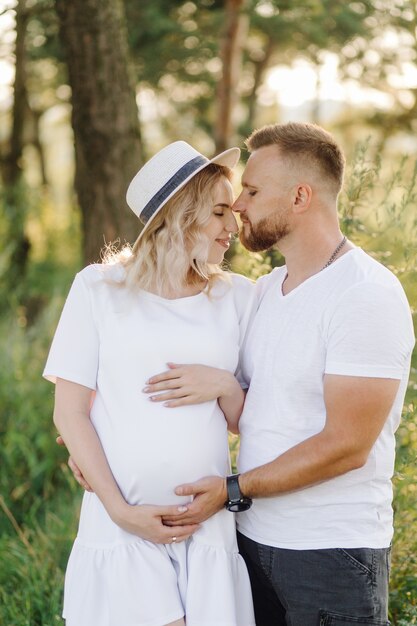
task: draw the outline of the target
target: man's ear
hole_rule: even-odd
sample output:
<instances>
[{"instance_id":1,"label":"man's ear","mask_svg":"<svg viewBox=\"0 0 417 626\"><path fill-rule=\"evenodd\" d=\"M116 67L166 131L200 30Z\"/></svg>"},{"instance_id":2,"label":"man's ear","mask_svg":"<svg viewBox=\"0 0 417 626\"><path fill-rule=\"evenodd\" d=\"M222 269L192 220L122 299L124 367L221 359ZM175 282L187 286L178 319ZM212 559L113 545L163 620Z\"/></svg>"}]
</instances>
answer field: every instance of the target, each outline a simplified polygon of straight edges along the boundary
<instances>
[{"instance_id":1,"label":"man's ear","mask_svg":"<svg viewBox=\"0 0 417 626\"><path fill-rule=\"evenodd\" d=\"M294 188L293 205L293 213L299 214L307 211L311 203L312 195L312 190L310 186L306 184L300 184Z\"/></svg>"}]
</instances>

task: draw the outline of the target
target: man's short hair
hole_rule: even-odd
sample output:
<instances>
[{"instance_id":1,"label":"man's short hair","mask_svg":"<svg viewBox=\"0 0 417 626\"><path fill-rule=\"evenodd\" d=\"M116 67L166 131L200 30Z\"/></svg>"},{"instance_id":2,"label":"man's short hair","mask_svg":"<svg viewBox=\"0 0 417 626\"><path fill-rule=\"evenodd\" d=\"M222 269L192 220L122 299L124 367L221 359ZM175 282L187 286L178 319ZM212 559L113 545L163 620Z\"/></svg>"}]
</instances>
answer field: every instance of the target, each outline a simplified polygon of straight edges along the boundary
<instances>
[{"instance_id":1,"label":"man's short hair","mask_svg":"<svg viewBox=\"0 0 417 626\"><path fill-rule=\"evenodd\" d=\"M254 131L248 138L245 143L249 151L252 152L262 147L276 145L284 156L300 158L307 164L313 162L333 185L337 194L342 187L345 162L345 157L332 135L316 124L289 122L290 123L268 125Z\"/></svg>"}]
</instances>

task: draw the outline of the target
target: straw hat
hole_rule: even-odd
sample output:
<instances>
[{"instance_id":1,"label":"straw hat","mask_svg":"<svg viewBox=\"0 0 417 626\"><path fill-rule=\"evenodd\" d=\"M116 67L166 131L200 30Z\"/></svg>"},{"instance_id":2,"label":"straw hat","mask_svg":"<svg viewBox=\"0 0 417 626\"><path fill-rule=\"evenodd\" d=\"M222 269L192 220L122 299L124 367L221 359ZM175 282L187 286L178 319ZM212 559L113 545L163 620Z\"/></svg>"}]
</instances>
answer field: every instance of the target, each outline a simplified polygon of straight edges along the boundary
<instances>
[{"instance_id":1,"label":"straw hat","mask_svg":"<svg viewBox=\"0 0 417 626\"><path fill-rule=\"evenodd\" d=\"M126 196L127 204L139 218L145 226L141 232L139 238L153 219L170 198L199 172L210 164L216 164L233 168L238 162L240 155L240 148L231 148L210 159L204 156L187 143L183 141L177 141L170 144L155 154L138 172L129 185Z\"/></svg>"}]
</instances>

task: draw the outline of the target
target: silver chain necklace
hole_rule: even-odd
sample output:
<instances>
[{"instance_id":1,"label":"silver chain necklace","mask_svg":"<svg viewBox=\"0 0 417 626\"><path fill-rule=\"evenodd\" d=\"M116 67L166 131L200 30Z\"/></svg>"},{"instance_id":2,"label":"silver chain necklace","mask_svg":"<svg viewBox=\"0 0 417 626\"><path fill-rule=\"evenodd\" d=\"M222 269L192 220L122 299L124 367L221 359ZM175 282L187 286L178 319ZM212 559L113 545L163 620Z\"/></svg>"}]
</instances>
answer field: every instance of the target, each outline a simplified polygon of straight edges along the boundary
<instances>
[{"instance_id":1,"label":"silver chain necklace","mask_svg":"<svg viewBox=\"0 0 417 626\"><path fill-rule=\"evenodd\" d=\"M326 263L321 269L320 271L322 271L326 268L333 263L337 255L343 247L347 240L345 235L342 240L338 245Z\"/></svg>"},{"instance_id":2,"label":"silver chain necklace","mask_svg":"<svg viewBox=\"0 0 417 626\"><path fill-rule=\"evenodd\" d=\"M343 238L331 255L327 262L325 264L319 271L320 272L322 271L332 264L336 258L338 254L345 244L347 240L346 236L343 236ZM288 273L287 272L282 283L282 288L288 277Z\"/></svg>"}]
</instances>

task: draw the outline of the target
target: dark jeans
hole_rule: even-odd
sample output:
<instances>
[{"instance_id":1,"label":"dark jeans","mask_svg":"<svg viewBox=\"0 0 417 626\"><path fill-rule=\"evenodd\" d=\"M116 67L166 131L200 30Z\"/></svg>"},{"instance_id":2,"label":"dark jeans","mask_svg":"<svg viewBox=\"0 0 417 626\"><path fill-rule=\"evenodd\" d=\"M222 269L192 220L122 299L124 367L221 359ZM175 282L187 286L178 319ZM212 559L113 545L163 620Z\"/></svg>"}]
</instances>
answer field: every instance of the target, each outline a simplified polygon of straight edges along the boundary
<instances>
[{"instance_id":1,"label":"dark jeans","mask_svg":"<svg viewBox=\"0 0 417 626\"><path fill-rule=\"evenodd\" d=\"M390 556L390 548L382 549L359 548L351 549L341 549L293 550L277 548L258 543L238 533L239 549L247 564L252 588L257 626L352 626L359 625L390 626L387 618L388 606L388 587Z\"/></svg>"}]
</instances>

